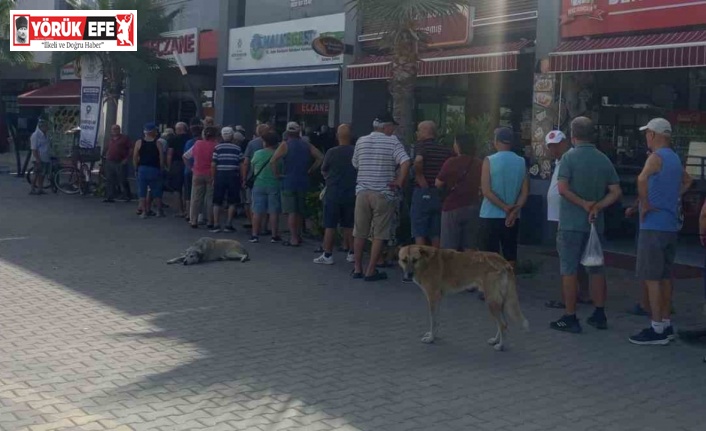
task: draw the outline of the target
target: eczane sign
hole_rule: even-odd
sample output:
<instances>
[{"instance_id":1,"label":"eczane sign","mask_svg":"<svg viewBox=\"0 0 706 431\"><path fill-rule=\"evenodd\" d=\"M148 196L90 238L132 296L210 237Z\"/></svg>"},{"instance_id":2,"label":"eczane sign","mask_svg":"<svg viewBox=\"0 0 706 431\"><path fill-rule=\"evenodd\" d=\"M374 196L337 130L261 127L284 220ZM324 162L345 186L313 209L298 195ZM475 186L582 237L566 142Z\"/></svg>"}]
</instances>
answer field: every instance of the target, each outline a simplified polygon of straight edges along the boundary
<instances>
[{"instance_id":1,"label":"eczane sign","mask_svg":"<svg viewBox=\"0 0 706 431\"><path fill-rule=\"evenodd\" d=\"M174 61L173 52L177 52L183 65L186 66L195 66L199 64L198 53L198 40L199 30L195 28L163 33L159 39L145 42L145 45L154 51L157 56L163 59Z\"/></svg>"}]
</instances>

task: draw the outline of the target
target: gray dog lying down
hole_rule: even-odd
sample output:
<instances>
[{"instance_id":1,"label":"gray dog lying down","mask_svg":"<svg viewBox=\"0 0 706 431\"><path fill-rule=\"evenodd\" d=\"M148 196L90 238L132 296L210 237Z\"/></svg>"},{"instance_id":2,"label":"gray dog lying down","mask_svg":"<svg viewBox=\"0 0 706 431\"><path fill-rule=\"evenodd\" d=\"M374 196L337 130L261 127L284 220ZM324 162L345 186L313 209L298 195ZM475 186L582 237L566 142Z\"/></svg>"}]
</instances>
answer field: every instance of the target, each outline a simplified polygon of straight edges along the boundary
<instances>
[{"instance_id":1,"label":"gray dog lying down","mask_svg":"<svg viewBox=\"0 0 706 431\"><path fill-rule=\"evenodd\" d=\"M169 260L168 264L182 263L184 265L192 265L204 262L212 261L239 260L242 262L249 260L249 255L246 249L238 241L227 239L216 239L205 237L198 240L186 250L182 256Z\"/></svg>"}]
</instances>

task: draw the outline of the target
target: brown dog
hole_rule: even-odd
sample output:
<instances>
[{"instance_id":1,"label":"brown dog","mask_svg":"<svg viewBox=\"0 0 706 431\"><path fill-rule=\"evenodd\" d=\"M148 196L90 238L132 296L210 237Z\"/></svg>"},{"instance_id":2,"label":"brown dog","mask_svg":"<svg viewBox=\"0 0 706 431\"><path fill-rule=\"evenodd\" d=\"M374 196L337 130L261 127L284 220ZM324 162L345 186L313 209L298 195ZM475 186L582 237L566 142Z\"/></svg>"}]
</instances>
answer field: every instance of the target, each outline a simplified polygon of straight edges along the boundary
<instances>
[{"instance_id":1,"label":"brown dog","mask_svg":"<svg viewBox=\"0 0 706 431\"><path fill-rule=\"evenodd\" d=\"M504 347L504 336L507 329L507 317L522 324L524 329L528 331L529 325L520 308L516 287L514 272L511 265L497 253L469 251L463 253L451 250L442 250L431 247L413 245L402 248L399 253L399 265L403 268L405 281L412 281L422 288L427 298L429 307L430 329L421 340L425 343L434 342L438 327L438 311L441 300L444 294L463 291L475 285L484 293L486 302L492 315L497 322L498 330L496 336L488 340L489 344L494 346L495 350L501 351Z\"/></svg>"}]
</instances>

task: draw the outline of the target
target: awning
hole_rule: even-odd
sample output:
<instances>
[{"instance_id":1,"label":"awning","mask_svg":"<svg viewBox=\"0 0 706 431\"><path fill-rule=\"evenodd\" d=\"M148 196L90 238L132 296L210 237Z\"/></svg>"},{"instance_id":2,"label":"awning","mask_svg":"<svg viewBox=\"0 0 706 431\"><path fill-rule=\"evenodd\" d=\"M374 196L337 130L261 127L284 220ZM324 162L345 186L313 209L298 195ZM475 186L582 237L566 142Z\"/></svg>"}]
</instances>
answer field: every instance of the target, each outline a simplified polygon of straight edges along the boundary
<instances>
[{"instance_id":1,"label":"awning","mask_svg":"<svg viewBox=\"0 0 706 431\"><path fill-rule=\"evenodd\" d=\"M468 47L449 50L443 50L423 53L419 66L419 77L496 72L517 70L518 56L523 48L533 43L529 41L517 41L500 45ZM391 57L369 56L359 60L347 67L347 80L372 80L389 79L391 75Z\"/></svg>"},{"instance_id":2,"label":"awning","mask_svg":"<svg viewBox=\"0 0 706 431\"><path fill-rule=\"evenodd\" d=\"M297 86L338 85L340 76L340 67L327 67L324 68L271 69L253 70L238 72L229 72L224 74L223 87L272 87Z\"/></svg>"},{"instance_id":3,"label":"awning","mask_svg":"<svg viewBox=\"0 0 706 431\"><path fill-rule=\"evenodd\" d=\"M65 80L22 94L18 96L18 105L22 107L53 106L80 106L81 80Z\"/></svg>"},{"instance_id":4,"label":"awning","mask_svg":"<svg viewBox=\"0 0 706 431\"><path fill-rule=\"evenodd\" d=\"M560 44L556 51L550 54L550 67L552 72L584 72L651 69L662 69L706 66L706 30L696 31L616 37L566 41Z\"/></svg>"}]
</instances>

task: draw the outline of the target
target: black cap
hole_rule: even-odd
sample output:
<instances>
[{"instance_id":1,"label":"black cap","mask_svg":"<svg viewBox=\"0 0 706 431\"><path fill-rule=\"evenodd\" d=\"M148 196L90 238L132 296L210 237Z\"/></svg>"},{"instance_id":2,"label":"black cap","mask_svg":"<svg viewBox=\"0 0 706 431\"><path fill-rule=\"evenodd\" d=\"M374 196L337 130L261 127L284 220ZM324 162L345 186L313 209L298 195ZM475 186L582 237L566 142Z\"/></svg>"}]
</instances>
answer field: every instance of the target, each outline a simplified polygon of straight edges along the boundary
<instances>
[{"instance_id":1,"label":"black cap","mask_svg":"<svg viewBox=\"0 0 706 431\"><path fill-rule=\"evenodd\" d=\"M398 125L393 116L389 113L385 113L379 116L374 120L378 123L385 124L391 124Z\"/></svg>"},{"instance_id":2,"label":"black cap","mask_svg":"<svg viewBox=\"0 0 706 431\"><path fill-rule=\"evenodd\" d=\"M23 16L19 16L21 17L16 18L15 23L16 29L23 28L27 28L28 26L28 21L27 17Z\"/></svg>"}]
</instances>

